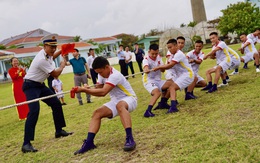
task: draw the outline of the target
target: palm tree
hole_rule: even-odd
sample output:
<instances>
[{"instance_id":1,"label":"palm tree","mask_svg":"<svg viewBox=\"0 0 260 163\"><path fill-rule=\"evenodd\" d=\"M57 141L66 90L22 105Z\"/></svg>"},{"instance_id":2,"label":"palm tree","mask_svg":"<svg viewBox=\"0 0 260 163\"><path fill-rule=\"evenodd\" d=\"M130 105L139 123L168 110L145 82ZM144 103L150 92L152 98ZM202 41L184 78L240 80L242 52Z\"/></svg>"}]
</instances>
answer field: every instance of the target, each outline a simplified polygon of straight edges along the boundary
<instances>
[{"instance_id":1,"label":"palm tree","mask_svg":"<svg viewBox=\"0 0 260 163\"><path fill-rule=\"evenodd\" d=\"M79 35L76 36L73 38L74 42L79 42L81 39L82 41L81 36L77 36Z\"/></svg>"}]
</instances>

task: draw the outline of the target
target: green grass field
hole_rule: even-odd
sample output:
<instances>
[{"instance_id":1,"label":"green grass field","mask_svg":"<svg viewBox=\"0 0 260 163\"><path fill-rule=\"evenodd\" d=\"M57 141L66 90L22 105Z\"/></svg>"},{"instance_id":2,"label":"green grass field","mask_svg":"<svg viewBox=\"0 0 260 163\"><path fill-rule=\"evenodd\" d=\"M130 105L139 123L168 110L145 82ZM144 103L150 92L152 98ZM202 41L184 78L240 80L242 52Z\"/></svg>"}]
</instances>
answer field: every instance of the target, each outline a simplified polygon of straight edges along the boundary
<instances>
[{"instance_id":1,"label":"green grass field","mask_svg":"<svg viewBox=\"0 0 260 163\"><path fill-rule=\"evenodd\" d=\"M97 148L82 155L73 156L73 152L81 147L83 138L85 139L88 129L88 125L93 111L105 102L109 100L109 96L103 97L92 97L93 103L79 106L76 99L70 99L68 94L64 97L67 105L63 108L66 120L67 126L64 130L76 132L71 136L58 139L54 139L54 127L52 118L51 109L45 104L41 102L41 110L38 122L36 128L36 136L33 144L39 151L35 153L22 154L21 147L23 140L24 121L19 121L16 111L16 107L0 111L0 162L84 162L239 162L243 163L252 162L260 162L260 112L259 108L260 94L260 74L256 74L252 61L248 70L244 70L241 65L240 73L236 76L232 76L228 87L220 88L216 93L210 94L203 92L197 87L194 92L199 98L195 100L184 101L184 92L177 91L180 112L173 114L165 114L167 110L155 110L156 117L152 118L144 118L143 114L151 97L142 85L141 75L137 75L136 78L130 78L129 81L138 96L138 108L131 114L133 125L133 133L137 146L136 150L129 152L122 151L125 139L125 133L119 117L112 119L103 119L100 131L97 135L95 141ZM0 107L15 103L14 102L11 89L11 83L0 84ZM70 90L73 85L73 74L63 74L60 78L63 82L65 91ZM205 77L205 70L215 65L215 60L207 60L202 63L200 71L200 75ZM232 48L237 49L241 45L233 45ZM137 64L135 63L135 70L138 72ZM206 54L210 49L205 49ZM118 69L118 64L114 67Z\"/></svg>"}]
</instances>

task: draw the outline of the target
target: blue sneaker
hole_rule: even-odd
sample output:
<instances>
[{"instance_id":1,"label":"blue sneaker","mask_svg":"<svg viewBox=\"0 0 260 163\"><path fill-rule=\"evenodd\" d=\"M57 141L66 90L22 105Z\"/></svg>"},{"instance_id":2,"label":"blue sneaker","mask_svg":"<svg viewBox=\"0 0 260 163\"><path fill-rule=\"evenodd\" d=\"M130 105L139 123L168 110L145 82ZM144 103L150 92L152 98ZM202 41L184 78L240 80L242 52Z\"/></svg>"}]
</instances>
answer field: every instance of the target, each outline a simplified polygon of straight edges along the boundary
<instances>
[{"instance_id":1,"label":"blue sneaker","mask_svg":"<svg viewBox=\"0 0 260 163\"><path fill-rule=\"evenodd\" d=\"M213 86L208 85L202 89L200 90L203 91L210 90L212 87Z\"/></svg>"},{"instance_id":2,"label":"blue sneaker","mask_svg":"<svg viewBox=\"0 0 260 163\"><path fill-rule=\"evenodd\" d=\"M180 111L175 107L177 106L171 106L169 110L168 109L167 114L176 112Z\"/></svg>"},{"instance_id":3,"label":"blue sneaker","mask_svg":"<svg viewBox=\"0 0 260 163\"><path fill-rule=\"evenodd\" d=\"M148 117L154 117L156 115L154 114L150 111L146 110L144 114L144 117L150 118Z\"/></svg>"},{"instance_id":4,"label":"blue sneaker","mask_svg":"<svg viewBox=\"0 0 260 163\"><path fill-rule=\"evenodd\" d=\"M212 93L218 90L217 89L217 88L212 87L209 91L208 89L208 93Z\"/></svg>"},{"instance_id":5,"label":"blue sneaker","mask_svg":"<svg viewBox=\"0 0 260 163\"><path fill-rule=\"evenodd\" d=\"M191 94L194 98L195 99L199 98L198 97L194 95L194 94L192 90Z\"/></svg>"},{"instance_id":6,"label":"blue sneaker","mask_svg":"<svg viewBox=\"0 0 260 163\"><path fill-rule=\"evenodd\" d=\"M126 141L123 149L125 150L123 151L131 151L135 149L136 145L136 144L133 138L131 137L126 137Z\"/></svg>"},{"instance_id":7,"label":"blue sneaker","mask_svg":"<svg viewBox=\"0 0 260 163\"><path fill-rule=\"evenodd\" d=\"M185 101L186 100L196 99L197 98L190 93L186 93L185 97Z\"/></svg>"},{"instance_id":8,"label":"blue sneaker","mask_svg":"<svg viewBox=\"0 0 260 163\"><path fill-rule=\"evenodd\" d=\"M160 106L162 109L169 109L170 107L169 103L168 105L167 102L163 103L161 103Z\"/></svg>"},{"instance_id":9,"label":"blue sneaker","mask_svg":"<svg viewBox=\"0 0 260 163\"><path fill-rule=\"evenodd\" d=\"M93 142L89 142L86 140L84 140L84 142L81 148L82 149L80 149L73 153L75 154L73 155L82 154L88 151L96 148L96 147Z\"/></svg>"},{"instance_id":10,"label":"blue sneaker","mask_svg":"<svg viewBox=\"0 0 260 163\"><path fill-rule=\"evenodd\" d=\"M154 110L161 109L169 109L170 108L170 104L169 106L165 101L164 103L160 102L158 102L158 104L154 109Z\"/></svg>"}]
</instances>

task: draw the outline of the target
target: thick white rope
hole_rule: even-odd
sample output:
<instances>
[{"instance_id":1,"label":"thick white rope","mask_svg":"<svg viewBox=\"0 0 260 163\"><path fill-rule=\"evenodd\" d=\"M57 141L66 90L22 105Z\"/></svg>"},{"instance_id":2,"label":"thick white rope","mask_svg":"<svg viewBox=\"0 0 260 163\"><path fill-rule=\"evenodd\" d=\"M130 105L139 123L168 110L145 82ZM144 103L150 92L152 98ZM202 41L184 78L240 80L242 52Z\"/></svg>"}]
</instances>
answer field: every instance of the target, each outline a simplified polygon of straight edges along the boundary
<instances>
[{"instance_id":1,"label":"thick white rope","mask_svg":"<svg viewBox=\"0 0 260 163\"><path fill-rule=\"evenodd\" d=\"M35 102L42 100L49 99L50 98L64 94L70 93L70 91L67 91L63 92L47 96L39 98L37 98L32 100L26 101L19 103L14 104L6 106L0 108L0 110L2 110L18 106L27 104Z\"/></svg>"},{"instance_id":2,"label":"thick white rope","mask_svg":"<svg viewBox=\"0 0 260 163\"><path fill-rule=\"evenodd\" d=\"M47 96L39 98L34 99L32 100L26 101L19 103L14 104L2 107L0 107L0 111L6 109L18 106L27 104L35 102L42 100L48 99L54 97L65 94L70 93L70 91L67 91L63 92ZM124 77L131 77L135 75L142 74L142 72L140 72L130 75ZM92 87L93 87L93 85L89 86Z\"/></svg>"}]
</instances>

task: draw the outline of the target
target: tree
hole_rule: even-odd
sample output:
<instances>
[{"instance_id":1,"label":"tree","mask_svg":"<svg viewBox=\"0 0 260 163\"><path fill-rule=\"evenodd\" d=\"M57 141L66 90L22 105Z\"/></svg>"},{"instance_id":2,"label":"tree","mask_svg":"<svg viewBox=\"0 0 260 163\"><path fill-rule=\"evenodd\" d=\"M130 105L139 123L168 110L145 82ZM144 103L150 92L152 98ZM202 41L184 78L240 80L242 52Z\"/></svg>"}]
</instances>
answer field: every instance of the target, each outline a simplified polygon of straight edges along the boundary
<instances>
[{"instance_id":1,"label":"tree","mask_svg":"<svg viewBox=\"0 0 260 163\"><path fill-rule=\"evenodd\" d=\"M149 36L156 36L161 35L165 32L157 29L151 29L148 33L144 34L141 34L139 38L139 40L143 39Z\"/></svg>"},{"instance_id":2,"label":"tree","mask_svg":"<svg viewBox=\"0 0 260 163\"><path fill-rule=\"evenodd\" d=\"M29 68L31 64L33 59L29 57L25 58L23 60L19 60L19 62L21 66Z\"/></svg>"},{"instance_id":3,"label":"tree","mask_svg":"<svg viewBox=\"0 0 260 163\"><path fill-rule=\"evenodd\" d=\"M217 26L217 30L218 28L221 32L223 36L229 33L241 34L242 33L249 33L253 32L256 28L260 26L260 18L259 20L260 15L259 8L254 4L253 6L251 3L247 2L239 2L237 3L228 5L226 9L221 10L221 11L224 15L220 17L220 20Z\"/></svg>"},{"instance_id":4,"label":"tree","mask_svg":"<svg viewBox=\"0 0 260 163\"><path fill-rule=\"evenodd\" d=\"M199 40L202 40L201 36L195 35L192 37L192 42L194 43Z\"/></svg>"},{"instance_id":5,"label":"tree","mask_svg":"<svg viewBox=\"0 0 260 163\"><path fill-rule=\"evenodd\" d=\"M188 22L190 23L186 26L194 28L197 24L197 22L193 21L194 22Z\"/></svg>"},{"instance_id":6,"label":"tree","mask_svg":"<svg viewBox=\"0 0 260 163\"><path fill-rule=\"evenodd\" d=\"M185 25L187 24L183 23L181 25L180 23L180 28L183 28L187 26Z\"/></svg>"},{"instance_id":7,"label":"tree","mask_svg":"<svg viewBox=\"0 0 260 163\"><path fill-rule=\"evenodd\" d=\"M139 40L143 39L147 36L145 34L141 34L143 35L140 35Z\"/></svg>"},{"instance_id":8,"label":"tree","mask_svg":"<svg viewBox=\"0 0 260 163\"><path fill-rule=\"evenodd\" d=\"M190 32L190 38L192 42L191 49L190 50L194 48L194 44L196 40L197 39L199 39L197 38L201 36L197 36L196 33L195 29L194 28L197 24L197 22L193 21L191 21L191 23L190 21L188 25L187 23L187 27L191 27L192 28L192 32Z\"/></svg>"},{"instance_id":9,"label":"tree","mask_svg":"<svg viewBox=\"0 0 260 163\"><path fill-rule=\"evenodd\" d=\"M15 49L19 48L15 45L10 45L10 46L6 48L8 49Z\"/></svg>"},{"instance_id":10,"label":"tree","mask_svg":"<svg viewBox=\"0 0 260 163\"><path fill-rule=\"evenodd\" d=\"M87 43L89 43L93 45L97 46L99 47L94 49L95 53L96 54L100 56L101 55L103 55L103 53L105 50L107 46L108 45L101 44L97 44L99 43L92 41L94 40L88 40Z\"/></svg>"},{"instance_id":11,"label":"tree","mask_svg":"<svg viewBox=\"0 0 260 163\"><path fill-rule=\"evenodd\" d=\"M155 36L160 35L164 32L157 29L152 29L146 34L146 38L148 36Z\"/></svg>"},{"instance_id":12,"label":"tree","mask_svg":"<svg viewBox=\"0 0 260 163\"><path fill-rule=\"evenodd\" d=\"M2 44L0 44L0 50L3 50L7 48Z\"/></svg>"},{"instance_id":13,"label":"tree","mask_svg":"<svg viewBox=\"0 0 260 163\"><path fill-rule=\"evenodd\" d=\"M136 41L137 43L138 38L139 37L131 34L122 34L116 37L119 39L122 39L121 43L124 47L128 46L130 50L133 50L133 45Z\"/></svg>"},{"instance_id":14,"label":"tree","mask_svg":"<svg viewBox=\"0 0 260 163\"><path fill-rule=\"evenodd\" d=\"M82 41L81 36L77 36L79 35L76 36L73 38L74 42L79 42L81 39Z\"/></svg>"}]
</instances>

